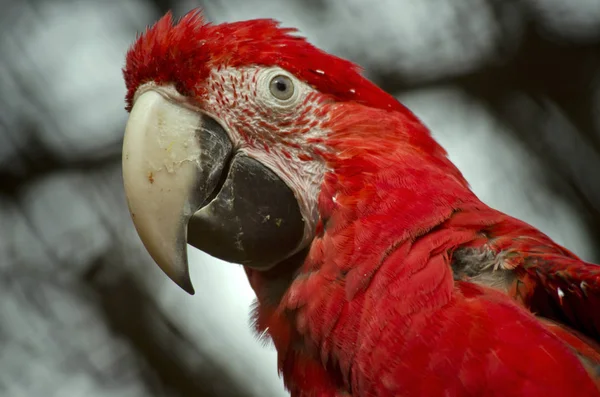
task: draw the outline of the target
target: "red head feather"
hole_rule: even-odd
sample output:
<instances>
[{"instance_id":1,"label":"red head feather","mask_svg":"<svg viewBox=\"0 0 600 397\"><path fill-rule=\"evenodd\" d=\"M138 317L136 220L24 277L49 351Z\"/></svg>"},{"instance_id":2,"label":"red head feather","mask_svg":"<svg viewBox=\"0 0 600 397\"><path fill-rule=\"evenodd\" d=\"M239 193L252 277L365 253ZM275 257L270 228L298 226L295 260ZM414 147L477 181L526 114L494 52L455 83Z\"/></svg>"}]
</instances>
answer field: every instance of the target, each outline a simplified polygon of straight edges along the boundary
<instances>
[{"instance_id":1,"label":"red head feather","mask_svg":"<svg viewBox=\"0 0 600 397\"><path fill-rule=\"evenodd\" d=\"M170 12L140 36L128 52L124 72L127 89L126 103L129 111L136 88L146 82L153 81L158 84L173 83L182 94L194 96L202 95L203 83L212 68L260 65L281 67L337 101L352 101L376 108L400 111L412 118L412 114L394 98L363 77L358 66L348 61L326 53L313 46L303 38L295 35L296 29L280 27L278 22L270 19L261 19L215 25L206 22L198 9L188 13L175 24Z\"/></svg>"}]
</instances>

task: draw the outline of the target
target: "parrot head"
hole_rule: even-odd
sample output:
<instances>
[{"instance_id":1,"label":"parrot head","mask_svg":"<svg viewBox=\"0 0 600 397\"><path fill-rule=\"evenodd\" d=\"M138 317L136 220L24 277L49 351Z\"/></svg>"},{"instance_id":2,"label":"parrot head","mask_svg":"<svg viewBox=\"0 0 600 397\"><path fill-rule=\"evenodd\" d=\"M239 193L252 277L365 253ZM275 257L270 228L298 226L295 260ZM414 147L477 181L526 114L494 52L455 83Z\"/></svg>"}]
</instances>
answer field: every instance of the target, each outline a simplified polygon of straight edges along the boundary
<instances>
[{"instance_id":1,"label":"parrot head","mask_svg":"<svg viewBox=\"0 0 600 397\"><path fill-rule=\"evenodd\" d=\"M448 166L446 155L412 113L391 96L363 77L358 67L350 62L321 51L273 20L264 19L214 25L206 22L199 11L192 11L176 22L169 13L139 36L128 52L123 70L127 89L126 104L130 114L123 142L123 175L126 195L133 222L144 245L155 261L168 276L190 294L194 292L189 276L186 243L215 257L260 271L268 270L307 247L322 227L325 207L335 201L334 193L325 187L329 173L338 171L337 178L343 178L341 167L347 175L370 172L369 164L380 167L402 161L403 154L420 153ZM382 113L396 113L399 117L382 119ZM459 171L451 171L460 179Z\"/></svg>"}]
</instances>

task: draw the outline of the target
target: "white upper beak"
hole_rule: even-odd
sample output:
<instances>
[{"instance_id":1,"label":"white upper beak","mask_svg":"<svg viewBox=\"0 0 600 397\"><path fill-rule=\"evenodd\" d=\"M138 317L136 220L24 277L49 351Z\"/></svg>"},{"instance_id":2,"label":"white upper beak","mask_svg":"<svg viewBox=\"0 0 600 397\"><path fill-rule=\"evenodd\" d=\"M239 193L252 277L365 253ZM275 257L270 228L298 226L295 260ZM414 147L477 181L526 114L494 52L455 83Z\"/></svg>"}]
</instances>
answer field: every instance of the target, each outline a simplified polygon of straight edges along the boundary
<instances>
[{"instance_id":1,"label":"white upper beak","mask_svg":"<svg viewBox=\"0 0 600 397\"><path fill-rule=\"evenodd\" d=\"M193 295L194 291L189 277L187 253L187 222L196 210L190 198L194 196L192 191L196 186L201 148L195 133L203 125L200 114L170 101L156 91L150 90L141 94L136 100L131 112L125 131L122 162L125 192L132 218L138 233L148 252L165 273L186 291Z\"/></svg>"}]
</instances>

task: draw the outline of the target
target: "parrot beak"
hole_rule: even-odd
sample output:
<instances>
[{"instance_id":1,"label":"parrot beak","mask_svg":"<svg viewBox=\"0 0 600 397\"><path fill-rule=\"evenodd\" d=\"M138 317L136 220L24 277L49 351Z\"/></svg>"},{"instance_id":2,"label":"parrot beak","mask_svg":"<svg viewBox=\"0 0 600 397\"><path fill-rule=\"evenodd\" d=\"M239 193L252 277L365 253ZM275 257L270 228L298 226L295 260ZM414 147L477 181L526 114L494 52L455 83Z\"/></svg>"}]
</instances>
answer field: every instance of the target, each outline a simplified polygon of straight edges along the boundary
<instances>
[{"instance_id":1,"label":"parrot beak","mask_svg":"<svg viewBox=\"0 0 600 397\"><path fill-rule=\"evenodd\" d=\"M261 270L268 269L300 250L305 235L305 223L294 193L275 173L258 161L240 152L235 152L227 131L214 119L198 111L189 109L152 88L143 92L136 99L125 130L122 161L125 192L132 219L139 236L152 258L171 279L188 293L195 294L189 274L186 244L190 244L214 257Z\"/></svg>"}]
</instances>

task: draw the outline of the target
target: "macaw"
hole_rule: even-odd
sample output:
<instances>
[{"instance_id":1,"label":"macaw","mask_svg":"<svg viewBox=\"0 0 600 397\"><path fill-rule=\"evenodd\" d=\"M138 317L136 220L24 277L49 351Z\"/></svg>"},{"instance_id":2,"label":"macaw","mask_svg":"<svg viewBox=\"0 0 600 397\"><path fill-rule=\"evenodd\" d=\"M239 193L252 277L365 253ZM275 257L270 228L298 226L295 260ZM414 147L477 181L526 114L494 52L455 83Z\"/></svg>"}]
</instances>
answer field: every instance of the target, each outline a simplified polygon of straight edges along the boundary
<instances>
[{"instance_id":1,"label":"macaw","mask_svg":"<svg viewBox=\"0 0 600 397\"><path fill-rule=\"evenodd\" d=\"M254 319L257 331L269 337L277 351L279 372L292 396L474 396L531 397L600 396L600 299L600 266L585 262L535 228L482 203L421 121L406 107L363 76L357 65L316 48L294 30L268 18L215 25L206 21L198 9L175 21L170 12L140 35L128 51L123 71L127 89L126 108L130 113L125 130L122 159L124 186L133 222L144 245L158 266L186 292L195 293L189 276L186 243L217 258L243 266L257 298Z\"/></svg>"}]
</instances>

